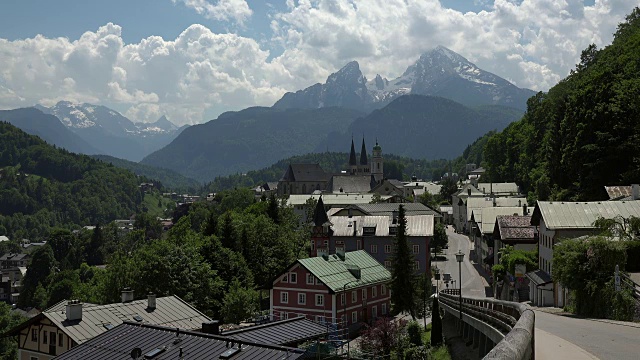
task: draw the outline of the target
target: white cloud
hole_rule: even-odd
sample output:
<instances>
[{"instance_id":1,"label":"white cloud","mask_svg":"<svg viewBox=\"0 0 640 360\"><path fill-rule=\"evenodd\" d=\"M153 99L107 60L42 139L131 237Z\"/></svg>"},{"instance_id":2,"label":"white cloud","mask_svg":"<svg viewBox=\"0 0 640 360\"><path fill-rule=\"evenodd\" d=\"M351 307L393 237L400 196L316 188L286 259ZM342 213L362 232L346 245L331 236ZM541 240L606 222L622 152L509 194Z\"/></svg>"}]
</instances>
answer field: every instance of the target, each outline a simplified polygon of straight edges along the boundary
<instances>
[{"instance_id":1,"label":"white cloud","mask_svg":"<svg viewBox=\"0 0 640 360\"><path fill-rule=\"evenodd\" d=\"M78 39L36 37L11 41L0 38L0 108L12 108L37 104L50 105L60 100L101 104L112 106L135 121L154 121L164 114L177 124L194 123L209 120L222 112L258 105L271 106L286 91L294 91L319 82L351 60L358 60L364 73L370 78L378 72L389 78L398 76L425 51L437 45L444 45L468 58L482 68L515 82L519 86L544 91L562 79L579 60L581 50L595 42L600 48L611 42L616 27L638 2L633 0L597 0L593 6L584 6L582 0L495 0L488 11L463 13L445 8L436 0L290 0L283 11L272 15L270 26L273 32L269 46L282 48L282 53L273 59L257 40L235 34L217 34L202 25L191 25L173 40L153 35L136 43L124 44L121 26L109 23L95 31L86 32ZM224 1L184 0L185 4L206 16L239 22L248 20L252 13L245 1Z\"/></svg>"},{"instance_id":2,"label":"white cloud","mask_svg":"<svg viewBox=\"0 0 640 360\"><path fill-rule=\"evenodd\" d=\"M206 18L221 21L228 21L233 20L242 25L252 15L252 11L245 0L219 0L215 2L215 4L207 0L171 0L174 4L179 2L184 3L184 5L195 10L198 14L202 15Z\"/></svg>"}]
</instances>

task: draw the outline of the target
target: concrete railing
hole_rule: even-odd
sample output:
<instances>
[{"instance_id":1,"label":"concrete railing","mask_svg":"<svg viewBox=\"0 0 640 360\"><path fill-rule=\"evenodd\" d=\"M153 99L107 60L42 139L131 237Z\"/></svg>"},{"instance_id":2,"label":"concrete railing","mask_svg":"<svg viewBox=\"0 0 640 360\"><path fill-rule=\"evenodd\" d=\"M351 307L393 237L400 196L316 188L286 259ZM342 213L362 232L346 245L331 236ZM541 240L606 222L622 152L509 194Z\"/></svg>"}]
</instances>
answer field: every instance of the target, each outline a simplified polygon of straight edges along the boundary
<instances>
[{"instance_id":1,"label":"concrete railing","mask_svg":"<svg viewBox=\"0 0 640 360\"><path fill-rule=\"evenodd\" d=\"M441 292L438 296L444 310L452 315L457 319L462 318L463 323L459 324L463 337L471 339L474 347L478 347L480 355L487 359L531 360L535 359L535 313L524 305L519 303L486 298L462 297L462 316L459 315L460 301L459 296L449 294Z\"/></svg>"}]
</instances>

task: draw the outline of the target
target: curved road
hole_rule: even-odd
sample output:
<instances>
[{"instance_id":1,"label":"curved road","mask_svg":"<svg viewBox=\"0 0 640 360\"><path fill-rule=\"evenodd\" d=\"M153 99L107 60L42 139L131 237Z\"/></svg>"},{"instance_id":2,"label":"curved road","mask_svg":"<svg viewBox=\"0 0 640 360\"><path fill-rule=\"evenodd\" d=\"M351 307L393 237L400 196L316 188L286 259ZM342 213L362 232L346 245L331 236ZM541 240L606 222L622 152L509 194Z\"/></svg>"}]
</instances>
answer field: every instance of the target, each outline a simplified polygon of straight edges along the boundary
<instances>
[{"instance_id":1,"label":"curved road","mask_svg":"<svg viewBox=\"0 0 640 360\"><path fill-rule=\"evenodd\" d=\"M640 359L640 323L634 323L595 319L585 319L548 313L549 309L542 311L535 309L536 318L536 345L537 359ZM462 295L467 296L476 296L483 297L490 293L487 281L478 271L469 258L471 243L467 236L455 233L448 229L447 233L449 237L449 249L444 251L446 260L432 261L432 265L437 267L443 273L450 273L452 278L457 281L454 287L458 287L459 280L458 264L454 254L461 250L465 255L462 265ZM440 280L440 288L445 288L444 284Z\"/></svg>"}]
</instances>

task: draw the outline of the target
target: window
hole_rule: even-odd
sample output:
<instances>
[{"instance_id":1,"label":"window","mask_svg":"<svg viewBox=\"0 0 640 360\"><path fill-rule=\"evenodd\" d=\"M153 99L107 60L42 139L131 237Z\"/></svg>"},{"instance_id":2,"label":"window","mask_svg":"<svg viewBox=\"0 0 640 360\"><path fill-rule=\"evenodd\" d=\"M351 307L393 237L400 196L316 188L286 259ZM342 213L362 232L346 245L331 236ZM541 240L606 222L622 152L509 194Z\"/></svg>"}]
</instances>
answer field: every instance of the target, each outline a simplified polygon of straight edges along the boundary
<instances>
[{"instance_id":1,"label":"window","mask_svg":"<svg viewBox=\"0 0 640 360\"><path fill-rule=\"evenodd\" d=\"M371 315L372 319L376 319L377 317L377 306L373 306L371 309Z\"/></svg>"},{"instance_id":2,"label":"window","mask_svg":"<svg viewBox=\"0 0 640 360\"><path fill-rule=\"evenodd\" d=\"M386 295L386 285L381 285L381 293L382 295Z\"/></svg>"},{"instance_id":3,"label":"window","mask_svg":"<svg viewBox=\"0 0 640 360\"><path fill-rule=\"evenodd\" d=\"M43 344L47 344L48 342L47 331L43 331L43 336L42 340Z\"/></svg>"},{"instance_id":4,"label":"window","mask_svg":"<svg viewBox=\"0 0 640 360\"><path fill-rule=\"evenodd\" d=\"M420 250L420 245L413 245L413 254L419 254Z\"/></svg>"},{"instance_id":5,"label":"window","mask_svg":"<svg viewBox=\"0 0 640 360\"><path fill-rule=\"evenodd\" d=\"M287 312L283 312L281 316L282 319L284 320L288 319L288 314Z\"/></svg>"},{"instance_id":6,"label":"window","mask_svg":"<svg viewBox=\"0 0 640 360\"><path fill-rule=\"evenodd\" d=\"M381 311L382 315L386 315L387 313L387 305L388 304L385 303L381 304Z\"/></svg>"},{"instance_id":7,"label":"window","mask_svg":"<svg viewBox=\"0 0 640 360\"><path fill-rule=\"evenodd\" d=\"M351 298L352 298L351 302L354 303L357 301L357 293L356 291L352 291L352 294Z\"/></svg>"},{"instance_id":8,"label":"window","mask_svg":"<svg viewBox=\"0 0 640 360\"><path fill-rule=\"evenodd\" d=\"M50 341L51 345L55 346L56 342L56 333L54 332L50 332Z\"/></svg>"},{"instance_id":9,"label":"window","mask_svg":"<svg viewBox=\"0 0 640 360\"><path fill-rule=\"evenodd\" d=\"M38 340L38 330L36 329L32 329L31 340L32 341L33 341L37 342Z\"/></svg>"},{"instance_id":10,"label":"window","mask_svg":"<svg viewBox=\"0 0 640 360\"><path fill-rule=\"evenodd\" d=\"M289 276L289 282L292 283L297 283L297 274L295 273L291 273Z\"/></svg>"},{"instance_id":11,"label":"window","mask_svg":"<svg viewBox=\"0 0 640 360\"><path fill-rule=\"evenodd\" d=\"M315 250L315 242L313 239L311 242L311 250Z\"/></svg>"},{"instance_id":12,"label":"window","mask_svg":"<svg viewBox=\"0 0 640 360\"><path fill-rule=\"evenodd\" d=\"M384 245L384 252L387 253L391 253L391 245Z\"/></svg>"},{"instance_id":13,"label":"window","mask_svg":"<svg viewBox=\"0 0 640 360\"><path fill-rule=\"evenodd\" d=\"M324 306L324 295L320 294L316 294L316 306Z\"/></svg>"},{"instance_id":14,"label":"window","mask_svg":"<svg viewBox=\"0 0 640 360\"><path fill-rule=\"evenodd\" d=\"M377 295L377 287L375 286L373 286L371 290L372 294L372 298L375 298Z\"/></svg>"},{"instance_id":15,"label":"window","mask_svg":"<svg viewBox=\"0 0 640 360\"><path fill-rule=\"evenodd\" d=\"M299 293L298 296L298 304L301 305L305 305L306 303L306 293Z\"/></svg>"},{"instance_id":16,"label":"window","mask_svg":"<svg viewBox=\"0 0 640 360\"><path fill-rule=\"evenodd\" d=\"M355 312L352 312L352 323L356 323L358 320L358 315L357 311L353 311Z\"/></svg>"},{"instance_id":17,"label":"window","mask_svg":"<svg viewBox=\"0 0 640 360\"><path fill-rule=\"evenodd\" d=\"M362 294L362 298L363 300L367 299L367 293L366 288L364 288L361 290Z\"/></svg>"},{"instance_id":18,"label":"window","mask_svg":"<svg viewBox=\"0 0 640 360\"><path fill-rule=\"evenodd\" d=\"M58 336L59 344L58 342L59 347L63 347L64 346L63 343L63 336L61 333L59 337Z\"/></svg>"},{"instance_id":19,"label":"window","mask_svg":"<svg viewBox=\"0 0 640 360\"><path fill-rule=\"evenodd\" d=\"M415 261L414 266L414 270L416 270L416 271L420 269L420 263L419 261Z\"/></svg>"},{"instance_id":20,"label":"window","mask_svg":"<svg viewBox=\"0 0 640 360\"><path fill-rule=\"evenodd\" d=\"M377 245L373 244L371 245L370 246L370 253L375 254L379 253L378 252L378 248Z\"/></svg>"},{"instance_id":21,"label":"window","mask_svg":"<svg viewBox=\"0 0 640 360\"><path fill-rule=\"evenodd\" d=\"M323 323L325 322L325 320L324 316L317 315L316 318L316 322Z\"/></svg>"},{"instance_id":22,"label":"window","mask_svg":"<svg viewBox=\"0 0 640 360\"><path fill-rule=\"evenodd\" d=\"M345 305L346 297L344 293L342 293L341 296L341 305Z\"/></svg>"},{"instance_id":23,"label":"window","mask_svg":"<svg viewBox=\"0 0 640 360\"><path fill-rule=\"evenodd\" d=\"M384 263L385 268L390 269L392 264L391 265L391 261L389 260L385 260Z\"/></svg>"},{"instance_id":24,"label":"window","mask_svg":"<svg viewBox=\"0 0 640 360\"><path fill-rule=\"evenodd\" d=\"M288 274L285 274L282 279L283 284L284 283L288 283Z\"/></svg>"},{"instance_id":25,"label":"window","mask_svg":"<svg viewBox=\"0 0 640 360\"><path fill-rule=\"evenodd\" d=\"M288 303L288 292L281 292L281 297L280 299L281 303Z\"/></svg>"},{"instance_id":26,"label":"window","mask_svg":"<svg viewBox=\"0 0 640 360\"><path fill-rule=\"evenodd\" d=\"M314 275L310 273L307 273L306 282L307 285L313 285L314 283Z\"/></svg>"}]
</instances>

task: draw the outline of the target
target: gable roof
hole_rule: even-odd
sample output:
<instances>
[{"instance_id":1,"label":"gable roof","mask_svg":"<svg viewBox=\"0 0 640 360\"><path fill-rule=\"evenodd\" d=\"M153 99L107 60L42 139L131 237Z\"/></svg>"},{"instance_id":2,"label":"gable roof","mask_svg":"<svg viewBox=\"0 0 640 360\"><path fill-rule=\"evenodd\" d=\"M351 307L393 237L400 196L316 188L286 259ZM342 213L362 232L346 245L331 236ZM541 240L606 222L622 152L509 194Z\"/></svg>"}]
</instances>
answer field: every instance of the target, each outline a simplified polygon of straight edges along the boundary
<instances>
[{"instance_id":1,"label":"gable roof","mask_svg":"<svg viewBox=\"0 0 640 360\"><path fill-rule=\"evenodd\" d=\"M156 349L163 349L158 359L181 359L180 354L182 353L185 359L217 359L226 351L241 344L242 348L237 354L233 355L233 360L254 359L296 359L303 356L303 350L239 340L235 340L235 344L230 344L230 339L223 336L186 331L177 332L175 328L135 323L127 321L95 338L60 355L55 359L102 360L131 360L131 350L137 347L142 350L143 358L148 358L144 355Z\"/></svg>"},{"instance_id":2,"label":"gable roof","mask_svg":"<svg viewBox=\"0 0 640 360\"><path fill-rule=\"evenodd\" d=\"M471 184L465 184L455 195L460 198L465 198L469 196L469 189L471 192L471 196L475 196L478 197L483 195L484 194Z\"/></svg>"},{"instance_id":3,"label":"gable roof","mask_svg":"<svg viewBox=\"0 0 640 360\"><path fill-rule=\"evenodd\" d=\"M515 195L519 194L519 190L516 183L477 183L477 189L485 194L510 194Z\"/></svg>"},{"instance_id":4,"label":"gable roof","mask_svg":"<svg viewBox=\"0 0 640 360\"><path fill-rule=\"evenodd\" d=\"M287 206L304 205L309 198L312 198L318 200L321 195L326 206L338 206L336 205L345 206L351 204L369 204L373 199L375 194L371 193L363 194L335 193L325 193L321 194L299 194L289 195L287 199ZM380 199L387 200L392 196L382 195Z\"/></svg>"},{"instance_id":5,"label":"gable roof","mask_svg":"<svg viewBox=\"0 0 640 360\"><path fill-rule=\"evenodd\" d=\"M531 216L522 216L500 215L496 217L496 222L494 226L494 238L498 239L506 243L514 243L518 242L525 243L535 243L535 227L531 225Z\"/></svg>"},{"instance_id":6,"label":"gable roof","mask_svg":"<svg viewBox=\"0 0 640 360\"><path fill-rule=\"evenodd\" d=\"M531 224L537 226L543 221L546 227L551 230L562 229L594 229L593 222L600 217L611 219L620 216L624 218L636 217L640 217L640 200L634 200L632 201L614 201L592 202L554 202L538 201L532 215Z\"/></svg>"},{"instance_id":7,"label":"gable roof","mask_svg":"<svg viewBox=\"0 0 640 360\"><path fill-rule=\"evenodd\" d=\"M78 344L81 344L107 331L105 324L117 325L127 321L134 321L134 316L139 315L142 319L138 324L148 324L168 326L172 328L191 329L201 329L202 323L212 320L177 296L168 296L156 298L156 309L148 309L146 299L133 301L125 303L117 303L102 305L83 303L82 320L70 321L66 319L66 307L67 301L62 301L42 312L41 315L48 319Z\"/></svg>"},{"instance_id":8,"label":"gable roof","mask_svg":"<svg viewBox=\"0 0 640 360\"><path fill-rule=\"evenodd\" d=\"M304 316L300 316L284 320L276 321L261 325L247 327L236 330L224 332L220 335L239 340L268 344L286 345L317 338L326 335L328 331L327 326L315 322L308 319Z\"/></svg>"},{"instance_id":9,"label":"gable roof","mask_svg":"<svg viewBox=\"0 0 640 360\"><path fill-rule=\"evenodd\" d=\"M481 232L484 234L489 234L493 233L497 215L523 215L523 207L489 207L487 208L473 210L475 215L475 211L481 210L482 213L481 218ZM475 221L478 222L478 220Z\"/></svg>"},{"instance_id":10,"label":"gable roof","mask_svg":"<svg viewBox=\"0 0 640 360\"><path fill-rule=\"evenodd\" d=\"M342 174L338 175L333 175L330 180L327 188L329 192L338 193L367 193L371 190L372 186L372 181L370 175L351 175Z\"/></svg>"},{"instance_id":11,"label":"gable roof","mask_svg":"<svg viewBox=\"0 0 640 360\"><path fill-rule=\"evenodd\" d=\"M310 272L333 292L341 292L346 284L346 289L356 288L375 283L386 283L391 281L391 273L382 265L363 249L358 251L346 252L343 260L336 255L329 255L325 258L321 256L317 257L303 259L299 259L298 263ZM358 280L349 269L351 268L359 268L361 276Z\"/></svg>"},{"instance_id":12,"label":"gable roof","mask_svg":"<svg viewBox=\"0 0 640 360\"><path fill-rule=\"evenodd\" d=\"M354 206L360 209L367 214L372 215L381 215L392 216L393 212L399 210L399 206L402 205L406 215L432 215L436 217L441 217L441 214L421 203L377 203L373 204L359 204Z\"/></svg>"},{"instance_id":13,"label":"gable roof","mask_svg":"<svg viewBox=\"0 0 640 360\"><path fill-rule=\"evenodd\" d=\"M282 177L279 181L296 182L310 181L321 182L326 182L330 175L325 172L320 166L321 165L317 164L290 164Z\"/></svg>"},{"instance_id":14,"label":"gable roof","mask_svg":"<svg viewBox=\"0 0 640 360\"><path fill-rule=\"evenodd\" d=\"M393 221L392 217L385 215L363 215L359 216L330 216L332 234L335 238L342 236L346 237L357 236L364 236L364 228L375 228L375 236L390 236L389 229ZM407 225L406 236L433 236L434 230L434 215L406 215Z\"/></svg>"}]
</instances>

